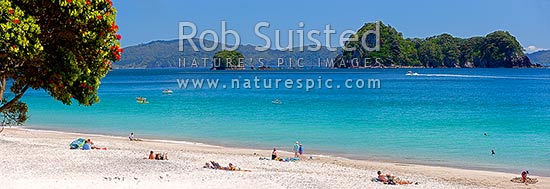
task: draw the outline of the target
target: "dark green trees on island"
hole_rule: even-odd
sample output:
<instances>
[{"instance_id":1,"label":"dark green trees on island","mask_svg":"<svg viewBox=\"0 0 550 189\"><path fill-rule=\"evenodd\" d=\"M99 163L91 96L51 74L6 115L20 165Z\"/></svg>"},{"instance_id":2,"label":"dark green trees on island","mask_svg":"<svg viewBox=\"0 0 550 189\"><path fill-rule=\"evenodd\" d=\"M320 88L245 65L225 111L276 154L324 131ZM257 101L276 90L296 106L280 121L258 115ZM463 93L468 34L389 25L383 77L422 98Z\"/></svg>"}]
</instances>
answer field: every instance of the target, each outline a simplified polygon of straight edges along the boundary
<instances>
[{"instance_id":1,"label":"dark green trees on island","mask_svg":"<svg viewBox=\"0 0 550 189\"><path fill-rule=\"evenodd\" d=\"M474 37L466 39L454 37L448 34L442 34L424 39L412 38L414 39L403 38L403 35L394 28L380 22L379 33L380 31L380 47L379 51L366 51L360 46L361 41L346 41L345 47L358 47L352 51L347 51L343 50L341 55L338 55L335 60L335 67L345 68L352 67L423 67L446 68L460 67L473 68L492 68L503 67L507 68L520 67L535 67L541 65L532 65L529 59L525 56L519 43L510 33L503 31L496 31L483 37ZM367 23L354 34L360 37L367 31L375 29L376 23ZM364 40L369 47L375 46L375 35L369 34Z\"/></svg>"},{"instance_id":2,"label":"dark green trees on island","mask_svg":"<svg viewBox=\"0 0 550 189\"><path fill-rule=\"evenodd\" d=\"M222 70L229 69L233 70L238 69L244 69L244 65L243 60L244 62L244 55L237 51L233 51L224 50L217 52L213 57L213 68L211 69L218 70Z\"/></svg>"}]
</instances>

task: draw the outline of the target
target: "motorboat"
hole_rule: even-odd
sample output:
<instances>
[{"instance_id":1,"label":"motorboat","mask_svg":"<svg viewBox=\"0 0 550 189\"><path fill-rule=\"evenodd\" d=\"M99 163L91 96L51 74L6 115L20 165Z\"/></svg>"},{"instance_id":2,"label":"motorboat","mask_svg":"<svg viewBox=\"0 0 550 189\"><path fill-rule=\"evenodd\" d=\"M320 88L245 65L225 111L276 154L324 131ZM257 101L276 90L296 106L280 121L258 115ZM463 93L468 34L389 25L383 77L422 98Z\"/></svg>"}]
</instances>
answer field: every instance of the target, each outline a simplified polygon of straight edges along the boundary
<instances>
[{"instance_id":1,"label":"motorboat","mask_svg":"<svg viewBox=\"0 0 550 189\"><path fill-rule=\"evenodd\" d=\"M408 76L418 76L419 74L418 73L411 71L409 71L405 74Z\"/></svg>"},{"instance_id":2,"label":"motorboat","mask_svg":"<svg viewBox=\"0 0 550 189\"><path fill-rule=\"evenodd\" d=\"M173 94L173 91L170 89L166 89L161 92L164 94Z\"/></svg>"},{"instance_id":3,"label":"motorboat","mask_svg":"<svg viewBox=\"0 0 550 189\"><path fill-rule=\"evenodd\" d=\"M272 104L278 105L282 105L283 103L280 99L276 99L272 101Z\"/></svg>"}]
</instances>

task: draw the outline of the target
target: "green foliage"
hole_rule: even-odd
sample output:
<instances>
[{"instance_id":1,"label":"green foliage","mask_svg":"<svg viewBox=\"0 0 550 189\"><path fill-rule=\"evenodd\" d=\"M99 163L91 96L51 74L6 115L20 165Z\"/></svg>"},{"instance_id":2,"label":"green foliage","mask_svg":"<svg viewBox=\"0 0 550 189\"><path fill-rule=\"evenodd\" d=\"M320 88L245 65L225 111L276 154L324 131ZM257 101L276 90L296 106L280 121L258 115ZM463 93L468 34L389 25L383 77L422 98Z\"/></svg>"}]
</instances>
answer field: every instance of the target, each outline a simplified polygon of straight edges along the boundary
<instances>
[{"instance_id":1,"label":"green foliage","mask_svg":"<svg viewBox=\"0 0 550 189\"><path fill-rule=\"evenodd\" d=\"M0 120L0 124L2 124L2 126L7 125L20 125L24 123L27 119L27 114L28 108L26 104L22 102L18 101L12 105L6 108L4 111L0 112L2 116L2 120ZM0 105L4 105L7 101L4 98L0 103Z\"/></svg>"},{"instance_id":2,"label":"green foliage","mask_svg":"<svg viewBox=\"0 0 550 189\"><path fill-rule=\"evenodd\" d=\"M336 66L342 67L363 66L371 66L367 60L379 59L383 66L411 66L434 67L526 67L532 66L528 58L526 58L519 43L510 33L503 31L497 31L489 34L485 37L475 37L467 39L456 38L449 34L443 34L423 39L407 39L403 38L402 34L392 27L384 24L380 22L380 51L366 52L361 46L361 41L349 41L345 43L347 48L356 47L355 51L343 51L341 56L337 57L336 62ZM367 23L353 36L362 36L365 32L375 29L376 23ZM366 40L367 44L372 47L375 42L371 34ZM353 61L359 61L359 64L352 64Z\"/></svg>"},{"instance_id":3,"label":"green foliage","mask_svg":"<svg viewBox=\"0 0 550 189\"><path fill-rule=\"evenodd\" d=\"M118 27L115 23L116 11L110 0L0 0L0 30L2 31L0 41L0 77L13 81L10 90L17 96L0 107L2 111L13 105L28 88L39 89L44 89L54 98L68 105L72 104L72 99L83 105L91 105L98 102L97 91L101 80L110 69L112 61L119 61L122 52L119 41L121 37L117 33ZM1 90L0 99L5 91Z\"/></svg>"},{"instance_id":4,"label":"green foliage","mask_svg":"<svg viewBox=\"0 0 550 189\"><path fill-rule=\"evenodd\" d=\"M234 69L243 68L243 64L244 58L243 54L237 51L233 51L223 50L218 52L213 56L214 64L214 68L217 69Z\"/></svg>"}]
</instances>

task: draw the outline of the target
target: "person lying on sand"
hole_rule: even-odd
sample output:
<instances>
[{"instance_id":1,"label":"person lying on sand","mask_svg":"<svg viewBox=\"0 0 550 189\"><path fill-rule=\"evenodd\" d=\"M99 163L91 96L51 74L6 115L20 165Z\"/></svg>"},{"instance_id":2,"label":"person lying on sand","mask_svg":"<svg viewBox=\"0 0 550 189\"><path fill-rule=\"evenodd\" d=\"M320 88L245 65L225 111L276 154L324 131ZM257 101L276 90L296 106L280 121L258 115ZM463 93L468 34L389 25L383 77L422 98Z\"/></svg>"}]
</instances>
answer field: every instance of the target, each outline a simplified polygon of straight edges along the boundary
<instances>
[{"instance_id":1,"label":"person lying on sand","mask_svg":"<svg viewBox=\"0 0 550 189\"><path fill-rule=\"evenodd\" d=\"M209 163L207 161L203 167L204 168L214 169L214 167Z\"/></svg>"},{"instance_id":2,"label":"person lying on sand","mask_svg":"<svg viewBox=\"0 0 550 189\"><path fill-rule=\"evenodd\" d=\"M376 179L376 181L381 182L385 184L396 185L396 184L399 185L413 184L413 182L405 180L399 179L401 178L396 178L396 177L388 173L389 174L384 174L380 171L377 172L378 176ZM419 183L414 183L417 184Z\"/></svg>"},{"instance_id":3,"label":"person lying on sand","mask_svg":"<svg viewBox=\"0 0 550 189\"><path fill-rule=\"evenodd\" d=\"M208 161L203 168L207 168L220 170L233 171L239 171L250 172L250 170L242 170L242 169L235 166L231 163L229 163L228 167L223 167L219 165L219 163L212 161L211 160L209 165Z\"/></svg>"},{"instance_id":4,"label":"person lying on sand","mask_svg":"<svg viewBox=\"0 0 550 189\"><path fill-rule=\"evenodd\" d=\"M92 143L91 139L87 139L82 147L82 150L88 150L92 149L101 150L107 150L107 148L103 147L105 148L102 148L95 146L93 142Z\"/></svg>"}]
</instances>

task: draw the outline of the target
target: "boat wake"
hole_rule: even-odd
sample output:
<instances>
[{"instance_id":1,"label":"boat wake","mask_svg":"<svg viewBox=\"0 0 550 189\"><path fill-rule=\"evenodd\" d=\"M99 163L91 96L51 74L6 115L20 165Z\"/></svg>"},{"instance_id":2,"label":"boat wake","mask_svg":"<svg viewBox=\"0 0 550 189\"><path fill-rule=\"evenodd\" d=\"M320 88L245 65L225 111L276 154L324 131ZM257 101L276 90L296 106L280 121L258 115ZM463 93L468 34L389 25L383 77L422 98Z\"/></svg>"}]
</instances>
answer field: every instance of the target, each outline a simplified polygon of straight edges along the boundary
<instances>
[{"instance_id":1,"label":"boat wake","mask_svg":"<svg viewBox=\"0 0 550 189\"><path fill-rule=\"evenodd\" d=\"M499 79L515 79L534 80L550 80L550 78L538 77L521 77L501 76L496 76L476 75L471 75L451 74L417 74L414 76L429 77L448 77L467 78L480 78Z\"/></svg>"}]
</instances>

